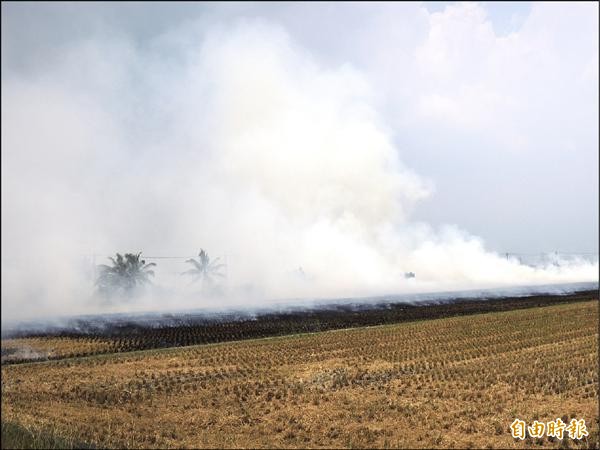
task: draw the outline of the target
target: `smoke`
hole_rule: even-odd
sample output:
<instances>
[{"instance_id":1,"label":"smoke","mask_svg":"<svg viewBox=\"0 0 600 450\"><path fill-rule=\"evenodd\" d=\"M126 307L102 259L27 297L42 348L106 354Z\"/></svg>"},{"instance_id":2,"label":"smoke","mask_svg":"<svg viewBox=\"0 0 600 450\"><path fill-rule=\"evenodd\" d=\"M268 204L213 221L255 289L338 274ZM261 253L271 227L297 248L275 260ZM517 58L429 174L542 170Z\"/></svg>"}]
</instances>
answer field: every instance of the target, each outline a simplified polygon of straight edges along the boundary
<instances>
[{"instance_id":1,"label":"smoke","mask_svg":"<svg viewBox=\"0 0 600 450\"><path fill-rule=\"evenodd\" d=\"M433 181L407 167L400 158L402 150L394 147L392 131L377 110L371 83L363 74L351 66L324 67L307 50L296 45L283 28L256 20L215 25L200 32L192 25L161 35L142 47L120 35L70 42L42 72L18 76L2 75L2 310L4 318L27 317L85 312L206 306L218 302L261 302L276 298L354 296L590 281L598 280L598 264L579 260L535 268L486 250L482 240L453 225L437 228L411 220L411 211L419 202L435 194ZM228 255L227 298L210 299L182 280L178 273L186 268L159 259L154 287L129 303L106 305L94 295L89 255L99 254L96 264L114 252L143 251L145 255L194 255L202 246L213 256ZM403 276L409 270L417 275L410 280Z\"/></svg>"}]
</instances>

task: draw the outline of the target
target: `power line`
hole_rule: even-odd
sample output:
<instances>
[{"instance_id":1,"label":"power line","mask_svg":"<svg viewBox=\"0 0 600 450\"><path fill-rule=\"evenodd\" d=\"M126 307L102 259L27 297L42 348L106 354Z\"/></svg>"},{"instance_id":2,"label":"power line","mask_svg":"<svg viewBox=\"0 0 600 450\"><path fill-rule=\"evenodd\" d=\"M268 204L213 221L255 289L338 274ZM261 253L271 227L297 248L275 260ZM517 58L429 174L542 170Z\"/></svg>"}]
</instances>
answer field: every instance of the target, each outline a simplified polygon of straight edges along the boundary
<instances>
[{"instance_id":1,"label":"power line","mask_svg":"<svg viewBox=\"0 0 600 450\"><path fill-rule=\"evenodd\" d=\"M143 258L148 259L186 259L193 258L197 257L197 255L191 256L150 256L142 255ZM114 256L112 255L108 256L106 256L106 258L110 258ZM94 256L99 256L101 255L95 254L91 255Z\"/></svg>"},{"instance_id":2,"label":"power line","mask_svg":"<svg viewBox=\"0 0 600 450\"><path fill-rule=\"evenodd\" d=\"M198 255L193 255L195 256L143 256L144 258L149 259L180 259L193 258L197 256Z\"/></svg>"},{"instance_id":3,"label":"power line","mask_svg":"<svg viewBox=\"0 0 600 450\"><path fill-rule=\"evenodd\" d=\"M502 254L517 255L528 255L532 256L539 255L549 255L553 254L566 255L597 255L600 253L596 252L569 252L554 251L550 252L529 253L511 252L502 252Z\"/></svg>"},{"instance_id":4,"label":"power line","mask_svg":"<svg viewBox=\"0 0 600 450\"><path fill-rule=\"evenodd\" d=\"M545 257L553 255L572 256L597 256L600 254L597 252L568 252L553 251L549 252L528 253L524 252L499 252L499 254L506 256L536 256ZM197 255L185 256L149 256L143 255L143 258L148 259L188 259L197 257ZM92 257L101 256L98 254L91 254ZM105 257L110 259L113 255ZM225 260L227 260L227 255L225 255Z\"/></svg>"}]
</instances>

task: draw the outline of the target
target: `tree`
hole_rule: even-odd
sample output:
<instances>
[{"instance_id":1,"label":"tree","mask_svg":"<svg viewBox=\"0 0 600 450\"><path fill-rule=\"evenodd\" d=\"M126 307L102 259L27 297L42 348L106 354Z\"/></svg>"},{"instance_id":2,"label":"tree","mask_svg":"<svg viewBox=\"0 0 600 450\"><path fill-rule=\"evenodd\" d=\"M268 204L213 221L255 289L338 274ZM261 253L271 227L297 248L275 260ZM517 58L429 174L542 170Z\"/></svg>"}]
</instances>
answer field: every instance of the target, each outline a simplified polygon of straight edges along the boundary
<instances>
[{"instance_id":1,"label":"tree","mask_svg":"<svg viewBox=\"0 0 600 450\"><path fill-rule=\"evenodd\" d=\"M112 266L104 265L99 265L99 274L96 283L96 285L101 293L111 295L120 291L129 295L138 286L150 283L150 276L154 276L154 271L149 268L156 266L155 262L146 264L145 260L140 260L141 252L136 254L130 253L121 254L117 253L115 258L111 257L109 258L112 262Z\"/></svg>"},{"instance_id":2,"label":"tree","mask_svg":"<svg viewBox=\"0 0 600 450\"><path fill-rule=\"evenodd\" d=\"M225 275L220 271L226 264L219 264L220 257L215 259L216 260L211 261L207 253L201 248L199 255L199 261L193 258L186 260L186 263L192 264L193 268L182 273L183 274L194 276L192 282L201 281L206 284L211 285L214 283L214 277L224 278Z\"/></svg>"}]
</instances>

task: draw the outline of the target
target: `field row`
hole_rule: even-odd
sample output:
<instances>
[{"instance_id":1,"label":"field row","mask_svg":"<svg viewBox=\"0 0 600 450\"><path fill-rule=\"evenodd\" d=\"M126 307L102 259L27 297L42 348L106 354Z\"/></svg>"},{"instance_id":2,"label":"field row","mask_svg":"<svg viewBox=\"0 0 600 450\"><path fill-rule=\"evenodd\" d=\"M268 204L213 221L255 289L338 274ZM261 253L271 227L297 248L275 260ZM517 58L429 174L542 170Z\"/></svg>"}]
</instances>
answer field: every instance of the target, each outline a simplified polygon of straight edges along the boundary
<instances>
[{"instance_id":1,"label":"field row","mask_svg":"<svg viewBox=\"0 0 600 450\"><path fill-rule=\"evenodd\" d=\"M508 310L593 299L592 293L579 293L566 296L538 296L530 297L459 301L452 303L421 305L398 304L363 306L358 310L349 307L325 308L320 310L262 314L251 318L233 320L227 316L213 320L202 316L186 316L178 318L168 325L153 326L149 323L125 321L108 326L89 323L76 323L73 329L58 329L48 335L23 331L16 333L24 336L2 340L2 362L6 364L43 360L49 360L170 347L179 347L309 332L397 323L425 319L456 316L482 312Z\"/></svg>"}]
</instances>

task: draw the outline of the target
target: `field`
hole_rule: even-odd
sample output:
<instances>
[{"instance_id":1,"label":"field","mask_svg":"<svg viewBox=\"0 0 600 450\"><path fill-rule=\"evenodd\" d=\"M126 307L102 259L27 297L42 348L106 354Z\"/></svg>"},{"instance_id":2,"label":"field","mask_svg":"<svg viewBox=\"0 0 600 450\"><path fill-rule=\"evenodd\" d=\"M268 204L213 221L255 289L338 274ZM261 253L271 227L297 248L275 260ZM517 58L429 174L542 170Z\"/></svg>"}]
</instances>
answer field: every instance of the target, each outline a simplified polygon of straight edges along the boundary
<instances>
[{"instance_id":1,"label":"field","mask_svg":"<svg viewBox=\"0 0 600 450\"><path fill-rule=\"evenodd\" d=\"M55 361L2 365L2 404L3 436L6 427L27 431L32 436L48 436L78 445L118 447L493 447L598 447L598 301L588 301L524 309L426 320L387 325L185 347L66 358ZM580 441L529 437L522 442L511 438L509 426L514 419L548 421L559 417L567 422L572 418L585 419L590 436Z\"/></svg>"},{"instance_id":2,"label":"field","mask_svg":"<svg viewBox=\"0 0 600 450\"><path fill-rule=\"evenodd\" d=\"M440 303L424 302L417 304L398 303L350 304L325 305L311 309L290 310L281 312L223 313L212 316L192 313L143 316L104 316L73 319L55 327L3 329L2 350L2 364L9 364L161 348L186 346L339 329L389 324L422 319L430 319L495 311L509 310L579 301L591 298L596 295L596 291L582 291L565 295L537 295L521 297L482 299L458 299Z\"/></svg>"}]
</instances>

